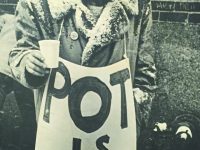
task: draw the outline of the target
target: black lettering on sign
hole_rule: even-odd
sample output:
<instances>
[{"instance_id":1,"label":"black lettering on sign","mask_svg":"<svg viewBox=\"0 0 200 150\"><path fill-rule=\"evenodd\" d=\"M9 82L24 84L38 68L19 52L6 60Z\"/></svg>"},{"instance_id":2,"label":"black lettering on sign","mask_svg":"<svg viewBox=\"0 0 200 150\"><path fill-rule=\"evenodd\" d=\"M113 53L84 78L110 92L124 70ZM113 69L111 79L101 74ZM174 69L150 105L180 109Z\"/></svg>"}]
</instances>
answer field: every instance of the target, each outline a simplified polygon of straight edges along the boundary
<instances>
[{"instance_id":1,"label":"black lettering on sign","mask_svg":"<svg viewBox=\"0 0 200 150\"><path fill-rule=\"evenodd\" d=\"M93 132L97 130L103 125L107 118L110 112L111 102L111 93L109 89L106 85L105 83L94 77L85 77L78 80L72 85L68 101L69 105L69 109L70 115L73 121L78 128L83 131L87 133L89 133ZM88 117L83 117L81 113L81 102L85 94L90 91L92 91L96 93L100 96L102 103L101 107L99 111L96 115Z\"/></svg>"},{"instance_id":2,"label":"black lettering on sign","mask_svg":"<svg viewBox=\"0 0 200 150\"><path fill-rule=\"evenodd\" d=\"M73 138L73 146L72 150L81 150L81 139Z\"/></svg>"},{"instance_id":3,"label":"black lettering on sign","mask_svg":"<svg viewBox=\"0 0 200 150\"><path fill-rule=\"evenodd\" d=\"M71 85L71 80L70 75L68 70L62 62L59 62L59 67L55 69L52 69L52 73L51 73L47 95L45 106L44 115L43 117L44 121L48 122L49 123L50 112L51 102L52 96L56 97L57 98L62 99L66 97L69 93ZM60 89L56 89L54 86L56 75L56 73L60 73L64 78L65 81L64 86Z\"/></svg>"},{"instance_id":4,"label":"black lettering on sign","mask_svg":"<svg viewBox=\"0 0 200 150\"><path fill-rule=\"evenodd\" d=\"M96 145L98 149L99 150L108 150L104 145L104 143L107 143L108 145L110 138L108 135L104 135L106 136L103 136L97 139L96 144Z\"/></svg>"},{"instance_id":5,"label":"black lettering on sign","mask_svg":"<svg viewBox=\"0 0 200 150\"><path fill-rule=\"evenodd\" d=\"M121 90L121 126L122 130L123 128L127 128L128 127L127 112L127 107L126 94L125 85L125 81L130 78L130 74L128 69L123 69L125 70L122 70L110 75L110 83L112 86L120 84Z\"/></svg>"}]
</instances>

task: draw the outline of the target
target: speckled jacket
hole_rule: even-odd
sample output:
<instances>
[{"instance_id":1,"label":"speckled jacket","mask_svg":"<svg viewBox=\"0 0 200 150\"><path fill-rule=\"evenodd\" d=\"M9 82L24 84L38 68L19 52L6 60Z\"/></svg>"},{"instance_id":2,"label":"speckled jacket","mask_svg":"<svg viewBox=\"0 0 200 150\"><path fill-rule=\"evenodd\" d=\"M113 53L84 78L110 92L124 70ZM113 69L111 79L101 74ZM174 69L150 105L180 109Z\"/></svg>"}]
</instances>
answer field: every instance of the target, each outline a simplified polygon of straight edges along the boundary
<instances>
[{"instance_id":1,"label":"speckled jacket","mask_svg":"<svg viewBox=\"0 0 200 150\"><path fill-rule=\"evenodd\" d=\"M64 29L62 32L61 41L60 57L75 63L77 64L81 64L83 49L87 43L87 38L83 34L79 32L75 19L73 10L68 13L60 13L61 17L49 19L49 16L56 16L55 10L48 11L48 8L40 3L31 3L31 0L20 0L17 6L16 15L17 22L16 29L17 45L11 52L9 62L15 79L27 87L37 89L42 89L43 85L45 84L46 78L36 77L28 73L25 68L25 58L27 54L34 50L39 50L38 40L55 38L58 33L62 18L65 18ZM124 35L111 41L105 45L97 48L102 52L94 54L84 65L92 67L98 67L112 64L123 59L124 36L126 36L127 55L130 61L131 69L131 73L133 80L133 93L137 94L139 95L134 95L138 105L136 105L137 119L138 127L147 123L150 111L155 88L155 77L156 71L154 61L154 50L152 46L151 27L152 23L151 8L151 4L150 0L138 0L138 14L128 16L130 23L128 30ZM75 31L78 33L78 40L73 40L69 34ZM41 99L41 94L37 94L36 103L38 109L37 103ZM49 4L54 3L50 0L47 0ZM44 12L42 17L39 11Z\"/></svg>"}]
</instances>

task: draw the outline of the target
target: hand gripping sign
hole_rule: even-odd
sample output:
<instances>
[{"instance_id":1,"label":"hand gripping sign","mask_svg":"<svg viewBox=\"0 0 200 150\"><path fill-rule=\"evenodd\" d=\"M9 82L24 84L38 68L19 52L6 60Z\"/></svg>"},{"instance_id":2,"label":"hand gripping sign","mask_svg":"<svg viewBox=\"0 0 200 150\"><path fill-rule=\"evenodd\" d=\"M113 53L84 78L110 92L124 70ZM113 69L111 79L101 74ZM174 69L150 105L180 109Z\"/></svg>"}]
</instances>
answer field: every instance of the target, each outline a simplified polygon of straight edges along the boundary
<instances>
[{"instance_id":1,"label":"hand gripping sign","mask_svg":"<svg viewBox=\"0 0 200 150\"><path fill-rule=\"evenodd\" d=\"M62 59L60 59L59 66L57 69L53 69L45 89L40 112L36 144L36 150L136 150L136 123L134 102L132 90L132 84L130 74L129 61L126 59L112 65L106 67L94 68L85 67L77 65Z\"/></svg>"}]
</instances>

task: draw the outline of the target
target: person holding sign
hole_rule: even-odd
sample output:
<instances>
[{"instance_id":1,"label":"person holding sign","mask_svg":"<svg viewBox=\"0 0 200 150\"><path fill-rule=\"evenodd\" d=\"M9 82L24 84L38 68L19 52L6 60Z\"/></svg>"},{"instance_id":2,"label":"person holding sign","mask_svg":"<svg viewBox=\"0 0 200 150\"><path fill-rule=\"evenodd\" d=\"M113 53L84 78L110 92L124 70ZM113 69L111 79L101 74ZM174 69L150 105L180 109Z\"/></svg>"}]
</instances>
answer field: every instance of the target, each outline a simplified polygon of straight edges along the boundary
<instances>
[{"instance_id":1,"label":"person holding sign","mask_svg":"<svg viewBox=\"0 0 200 150\"><path fill-rule=\"evenodd\" d=\"M9 61L14 75L18 81L27 87L35 89L35 102L37 107L38 125L38 129L36 147L37 150L47 149L48 150L54 149L63 150L67 148L75 150L98 149L122 149L131 150L136 149L136 121L137 123L137 136L139 136L141 129L147 125L155 88L155 75L156 71L154 63L154 51L151 41L151 27L152 23L151 12L151 0L78 0L74 1L70 0L20 0L17 6L16 15L17 22L16 35L18 40L17 45L11 52ZM59 48L59 59L57 51ZM135 116L135 107L136 109L136 119ZM135 104L133 96L135 97Z\"/></svg>"}]
</instances>

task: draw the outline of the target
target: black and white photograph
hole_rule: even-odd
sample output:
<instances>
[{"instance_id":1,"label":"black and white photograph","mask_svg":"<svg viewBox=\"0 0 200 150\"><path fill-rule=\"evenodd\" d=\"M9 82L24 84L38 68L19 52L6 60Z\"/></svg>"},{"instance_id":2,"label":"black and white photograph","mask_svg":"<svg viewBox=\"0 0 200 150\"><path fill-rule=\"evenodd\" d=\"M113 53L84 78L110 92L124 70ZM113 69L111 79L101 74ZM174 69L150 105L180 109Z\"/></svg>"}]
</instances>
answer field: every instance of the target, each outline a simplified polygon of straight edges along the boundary
<instances>
[{"instance_id":1,"label":"black and white photograph","mask_svg":"<svg viewBox=\"0 0 200 150\"><path fill-rule=\"evenodd\" d=\"M200 23L200 0L0 0L0 150L200 150Z\"/></svg>"}]
</instances>

